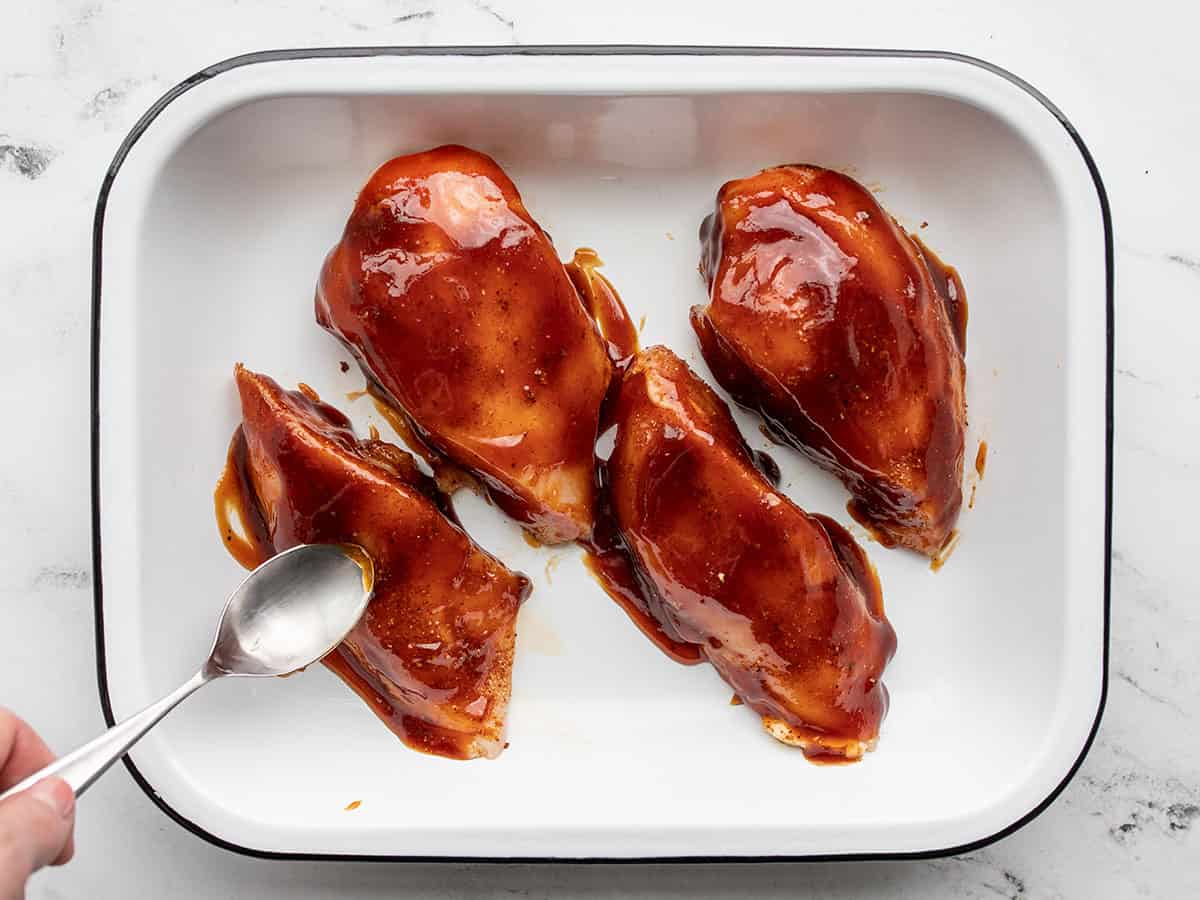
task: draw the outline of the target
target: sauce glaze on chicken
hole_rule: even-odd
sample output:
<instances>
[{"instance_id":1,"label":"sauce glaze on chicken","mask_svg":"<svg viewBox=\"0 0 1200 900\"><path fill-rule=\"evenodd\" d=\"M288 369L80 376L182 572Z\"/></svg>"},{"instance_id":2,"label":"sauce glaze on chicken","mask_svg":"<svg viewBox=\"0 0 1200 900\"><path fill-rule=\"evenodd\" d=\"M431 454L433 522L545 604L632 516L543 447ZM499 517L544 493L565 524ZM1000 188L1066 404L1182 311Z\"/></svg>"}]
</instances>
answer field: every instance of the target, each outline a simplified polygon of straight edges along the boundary
<instances>
[{"instance_id":1,"label":"sauce glaze on chicken","mask_svg":"<svg viewBox=\"0 0 1200 900\"><path fill-rule=\"evenodd\" d=\"M840 477L851 493L850 512L885 544L898 544L934 557L951 536L960 511L966 414L964 361L966 304L958 276L907 234L864 187L845 175L811 165L788 165L725 184L718 193L715 212L701 225L701 271L710 288L710 304L692 310L692 323L705 358L718 382L741 404L760 413L776 436Z\"/></svg>"},{"instance_id":2,"label":"sauce glaze on chicken","mask_svg":"<svg viewBox=\"0 0 1200 900\"><path fill-rule=\"evenodd\" d=\"M671 639L697 648L778 740L802 747L810 757L852 761L874 746L889 701L881 676L895 649L895 635L884 614L878 579L865 555L847 532L831 520L807 514L773 487L757 466L726 405L683 362L666 348L654 347L637 354L624 376L615 407L616 443L607 464L612 513L643 585L649 612Z\"/></svg>"},{"instance_id":3,"label":"sauce glaze on chicken","mask_svg":"<svg viewBox=\"0 0 1200 900\"><path fill-rule=\"evenodd\" d=\"M341 239L325 261L316 296L316 320L349 348L367 375L408 419L425 443L481 480L493 501L545 544L590 537L595 505L593 454L601 407L614 372L608 346L548 237L528 213L512 181L491 157L463 147L446 146L390 160L371 177L359 196Z\"/></svg>"},{"instance_id":4,"label":"sauce glaze on chicken","mask_svg":"<svg viewBox=\"0 0 1200 900\"><path fill-rule=\"evenodd\" d=\"M242 564L250 567L298 543L346 543L361 546L375 563L374 595L361 622L323 662L341 677L406 744L421 751L453 758L495 757L503 748L504 717L509 702L517 609L529 592L529 582L474 544L454 520L448 503L407 452L380 440L357 440L346 417L308 391L284 391L274 380L239 366L235 372L244 418L232 441L228 467L217 490L217 512L223 538Z\"/></svg>"}]
</instances>

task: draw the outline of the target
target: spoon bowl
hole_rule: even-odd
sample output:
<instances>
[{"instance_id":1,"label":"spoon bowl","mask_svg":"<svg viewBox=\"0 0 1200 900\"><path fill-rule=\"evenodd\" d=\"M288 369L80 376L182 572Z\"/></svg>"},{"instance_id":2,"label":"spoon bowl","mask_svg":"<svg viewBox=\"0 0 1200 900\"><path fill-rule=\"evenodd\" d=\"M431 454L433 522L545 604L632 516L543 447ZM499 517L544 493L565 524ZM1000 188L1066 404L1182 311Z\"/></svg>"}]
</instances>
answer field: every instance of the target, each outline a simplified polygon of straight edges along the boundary
<instances>
[{"instance_id":1,"label":"spoon bowl","mask_svg":"<svg viewBox=\"0 0 1200 900\"><path fill-rule=\"evenodd\" d=\"M333 650L360 619L370 599L374 577L373 565L366 553L351 545L301 545L278 554L254 570L232 595L225 607L206 666L214 675L264 677L290 674L320 659Z\"/></svg>"}]
</instances>

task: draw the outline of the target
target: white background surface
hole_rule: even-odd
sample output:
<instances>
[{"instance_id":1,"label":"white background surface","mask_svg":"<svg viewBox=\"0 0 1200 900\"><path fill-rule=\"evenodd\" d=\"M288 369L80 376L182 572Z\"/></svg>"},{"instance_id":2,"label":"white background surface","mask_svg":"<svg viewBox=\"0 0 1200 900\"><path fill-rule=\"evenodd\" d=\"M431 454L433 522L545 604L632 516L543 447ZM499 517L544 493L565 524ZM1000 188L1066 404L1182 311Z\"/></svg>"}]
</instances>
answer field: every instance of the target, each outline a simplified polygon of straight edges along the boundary
<instances>
[{"instance_id":1,"label":"white background surface","mask_svg":"<svg viewBox=\"0 0 1200 900\"><path fill-rule=\"evenodd\" d=\"M1110 15L1091 3L936 4L748 3L706 11L697 3L579 5L501 1L491 4L437 0L355 3L299 11L284 3L247 5L221 0L188 11L145 0L95 3L6 3L0 17L0 389L8 421L0 447L0 701L24 714L60 749L83 742L102 726L95 690L89 550L87 365L91 222L96 190L117 144L137 117L162 92L197 69L232 54L265 48L329 44L626 42L783 44L937 48L975 54L1010 69L1047 93L1074 121L1096 157L1112 199L1117 245L1117 416L1112 663L1108 712L1088 762L1060 800L1034 823L999 844L958 859L915 863L701 867L485 867L275 863L242 859L206 845L164 818L120 769L107 776L81 802L77 861L32 882L31 897L200 896L205 897L689 895L962 897L1193 896L1200 892L1200 774L1195 661L1200 629L1192 559L1197 542L1191 511L1200 501L1195 449L1200 437L1200 232L1188 214L1200 196L1195 170L1199 76L1192 60L1193 13L1154 1Z\"/></svg>"}]
</instances>

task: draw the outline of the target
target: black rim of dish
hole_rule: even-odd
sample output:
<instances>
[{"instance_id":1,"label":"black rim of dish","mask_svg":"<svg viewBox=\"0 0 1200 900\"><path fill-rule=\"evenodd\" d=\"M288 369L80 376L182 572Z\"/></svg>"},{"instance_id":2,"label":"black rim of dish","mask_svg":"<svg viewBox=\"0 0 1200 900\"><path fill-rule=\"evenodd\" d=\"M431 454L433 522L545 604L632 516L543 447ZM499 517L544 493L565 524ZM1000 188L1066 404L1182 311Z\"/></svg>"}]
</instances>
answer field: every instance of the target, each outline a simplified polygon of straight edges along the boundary
<instances>
[{"instance_id":1,"label":"black rim of dish","mask_svg":"<svg viewBox=\"0 0 1200 900\"><path fill-rule=\"evenodd\" d=\"M521 46L347 47L271 50L237 56L207 67L169 90L145 112L119 146L102 182L94 215L92 277L91 422L92 543L97 671L101 706L106 723L114 725L106 669L101 562L99 476L99 416L101 257L104 221L109 191L131 148L167 105L194 87L232 69L265 62L319 58L349 58L403 56L539 56L562 55L597 56L751 56L862 57L951 60L979 68L1003 78L1031 95L1059 121L1079 151L1097 192L1104 233L1106 307L1104 593L1103 651L1101 693L1093 725L1076 759L1058 785L1029 812L988 837L955 846L919 851L864 853L748 856L546 857L493 857L314 853L267 851L238 845L213 834L176 811L155 790L128 756L123 761L136 783L171 818L190 831L218 847L252 857L282 860L595 864L668 863L920 860L972 852L1007 836L1026 825L1049 807L1074 777L1094 742L1107 701L1110 629L1112 502L1114 301L1113 246L1110 206L1100 173L1086 144L1066 116L1041 92L1009 71L974 57L945 51L728 46L578 45Z\"/></svg>"}]
</instances>

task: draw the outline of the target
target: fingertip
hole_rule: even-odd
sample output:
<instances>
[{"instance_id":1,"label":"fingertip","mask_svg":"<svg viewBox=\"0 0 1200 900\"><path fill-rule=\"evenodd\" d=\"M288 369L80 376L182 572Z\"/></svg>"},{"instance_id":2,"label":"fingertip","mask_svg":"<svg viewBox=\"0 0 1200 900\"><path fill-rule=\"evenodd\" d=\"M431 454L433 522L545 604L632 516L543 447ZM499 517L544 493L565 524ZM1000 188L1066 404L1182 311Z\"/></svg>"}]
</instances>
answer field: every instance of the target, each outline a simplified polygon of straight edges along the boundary
<instances>
[{"instance_id":1,"label":"fingertip","mask_svg":"<svg viewBox=\"0 0 1200 900\"><path fill-rule=\"evenodd\" d=\"M62 850L59 854L50 864L52 866L61 866L71 861L74 858L75 846L73 830Z\"/></svg>"},{"instance_id":2,"label":"fingertip","mask_svg":"<svg viewBox=\"0 0 1200 900\"><path fill-rule=\"evenodd\" d=\"M4 860L9 868L31 872L43 866L67 861L73 853L73 839L75 796L71 787L62 778L50 777L41 780L28 789L0 804L0 860ZM0 861L0 870L5 869L5 863Z\"/></svg>"},{"instance_id":3,"label":"fingertip","mask_svg":"<svg viewBox=\"0 0 1200 900\"><path fill-rule=\"evenodd\" d=\"M29 792L31 797L46 805L60 817L65 820L70 820L74 813L75 801L75 795L72 789L62 778L51 776L40 781L31 788Z\"/></svg>"},{"instance_id":4,"label":"fingertip","mask_svg":"<svg viewBox=\"0 0 1200 900\"><path fill-rule=\"evenodd\" d=\"M23 884L29 874L63 856L71 838L73 820L69 813L65 818L59 811L67 804L73 805L69 786L57 784L59 778L48 784L41 782L30 789L0 802L0 896L9 896L4 891L10 884Z\"/></svg>"},{"instance_id":5,"label":"fingertip","mask_svg":"<svg viewBox=\"0 0 1200 900\"><path fill-rule=\"evenodd\" d=\"M34 729L20 717L5 710L0 715L0 790L5 789L19 782L25 777L47 766L56 757Z\"/></svg>"},{"instance_id":6,"label":"fingertip","mask_svg":"<svg viewBox=\"0 0 1200 900\"><path fill-rule=\"evenodd\" d=\"M57 777L45 778L42 783L54 782L53 788L57 811L66 811L61 813L68 824L68 829L66 841L56 858L51 861L50 866L59 866L68 862L73 858L75 849L74 833L76 805L76 795L74 791L66 781Z\"/></svg>"}]
</instances>

